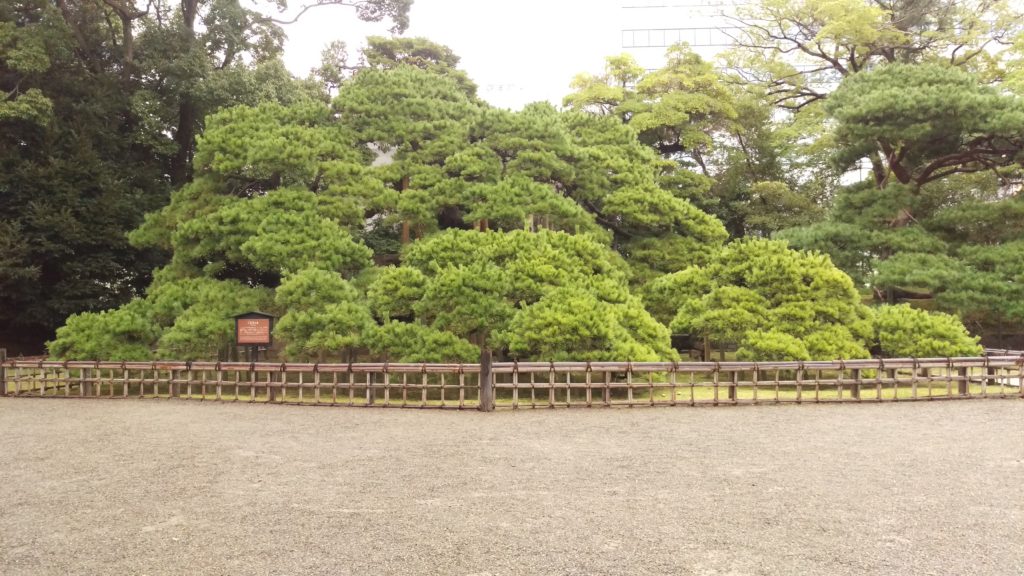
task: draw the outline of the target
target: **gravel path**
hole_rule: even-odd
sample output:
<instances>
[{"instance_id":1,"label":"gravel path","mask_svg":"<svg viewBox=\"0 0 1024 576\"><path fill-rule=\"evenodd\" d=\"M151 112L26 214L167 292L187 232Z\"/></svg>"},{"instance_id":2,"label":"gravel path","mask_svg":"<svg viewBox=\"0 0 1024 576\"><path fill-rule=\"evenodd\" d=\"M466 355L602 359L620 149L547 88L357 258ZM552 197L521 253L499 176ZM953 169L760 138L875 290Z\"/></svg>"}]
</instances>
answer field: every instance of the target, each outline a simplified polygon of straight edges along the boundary
<instances>
[{"instance_id":1,"label":"gravel path","mask_svg":"<svg viewBox=\"0 0 1024 576\"><path fill-rule=\"evenodd\" d=\"M1024 575L1024 401L1000 400L873 405L591 410L479 413L298 407L143 400L87 401L0 399L0 575L50 574L452 574L456 575L557 574L841 575L846 574Z\"/></svg>"}]
</instances>

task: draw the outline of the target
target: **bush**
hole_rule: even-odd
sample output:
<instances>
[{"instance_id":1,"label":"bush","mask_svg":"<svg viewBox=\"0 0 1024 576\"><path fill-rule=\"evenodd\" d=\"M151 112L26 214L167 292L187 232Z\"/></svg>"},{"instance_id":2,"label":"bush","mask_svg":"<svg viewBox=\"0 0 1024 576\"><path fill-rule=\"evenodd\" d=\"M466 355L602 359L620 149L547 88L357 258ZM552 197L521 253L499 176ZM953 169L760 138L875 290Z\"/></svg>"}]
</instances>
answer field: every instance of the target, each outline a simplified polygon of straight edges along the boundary
<instances>
[{"instance_id":1,"label":"bush","mask_svg":"<svg viewBox=\"0 0 1024 576\"><path fill-rule=\"evenodd\" d=\"M931 313L913 308L906 304L891 306L882 306L875 311L874 325L882 355L890 357L938 357L977 356L983 352L978 337L971 336L961 322L954 316L943 313Z\"/></svg>"}]
</instances>

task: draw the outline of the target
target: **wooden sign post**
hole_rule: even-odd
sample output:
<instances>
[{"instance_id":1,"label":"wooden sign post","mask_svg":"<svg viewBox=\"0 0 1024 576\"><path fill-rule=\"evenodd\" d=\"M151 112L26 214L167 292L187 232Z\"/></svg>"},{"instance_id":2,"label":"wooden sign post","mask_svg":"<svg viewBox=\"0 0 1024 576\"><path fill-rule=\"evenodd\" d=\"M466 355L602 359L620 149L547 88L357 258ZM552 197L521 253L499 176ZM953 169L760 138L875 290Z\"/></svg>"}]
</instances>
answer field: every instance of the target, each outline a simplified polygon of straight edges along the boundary
<instances>
[{"instance_id":1,"label":"wooden sign post","mask_svg":"<svg viewBox=\"0 0 1024 576\"><path fill-rule=\"evenodd\" d=\"M257 362L259 358L259 347L272 345L273 316L262 312L251 311L235 316L235 336L236 346L243 346L249 348L249 362ZM276 390L268 385L268 400L272 402L276 399ZM253 379L253 372L250 371L250 383L251 389L255 395L255 383Z\"/></svg>"},{"instance_id":2,"label":"wooden sign post","mask_svg":"<svg viewBox=\"0 0 1024 576\"><path fill-rule=\"evenodd\" d=\"M274 316L256 311L252 311L235 316L235 338L237 346L247 346L250 351L250 361L258 361L259 346L270 346L272 342L272 335Z\"/></svg>"}]
</instances>

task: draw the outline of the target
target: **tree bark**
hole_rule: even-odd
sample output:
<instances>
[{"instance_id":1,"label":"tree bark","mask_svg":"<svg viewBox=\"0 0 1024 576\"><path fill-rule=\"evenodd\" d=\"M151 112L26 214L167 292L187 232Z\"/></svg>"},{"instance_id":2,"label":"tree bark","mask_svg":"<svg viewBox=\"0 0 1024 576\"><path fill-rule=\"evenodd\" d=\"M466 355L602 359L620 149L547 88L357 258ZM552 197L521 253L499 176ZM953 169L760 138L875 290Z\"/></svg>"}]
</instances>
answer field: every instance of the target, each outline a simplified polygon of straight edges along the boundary
<instances>
[{"instance_id":1,"label":"tree bark","mask_svg":"<svg viewBox=\"0 0 1024 576\"><path fill-rule=\"evenodd\" d=\"M402 223L401 238L401 244L404 245L410 243L410 223L408 219L403 219ZM410 179L408 175L402 177L400 185L400 191L404 192L409 188Z\"/></svg>"},{"instance_id":2,"label":"tree bark","mask_svg":"<svg viewBox=\"0 0 1024 576\"><path fill-rule=\"evenodd\" d=\"M197 125L199 118L199 112L192 94L186 91L180 95L178 119L178 124L175 134L174 139L178 146L177 152L172 159L169 171L171 182L174 186L179 186L188 182L191 178ZM181 6L183 22L183 31L182 41L188 48L196 41L195 20L197 16L199 0L183 0Z\"/></svg>"}]
</instances>

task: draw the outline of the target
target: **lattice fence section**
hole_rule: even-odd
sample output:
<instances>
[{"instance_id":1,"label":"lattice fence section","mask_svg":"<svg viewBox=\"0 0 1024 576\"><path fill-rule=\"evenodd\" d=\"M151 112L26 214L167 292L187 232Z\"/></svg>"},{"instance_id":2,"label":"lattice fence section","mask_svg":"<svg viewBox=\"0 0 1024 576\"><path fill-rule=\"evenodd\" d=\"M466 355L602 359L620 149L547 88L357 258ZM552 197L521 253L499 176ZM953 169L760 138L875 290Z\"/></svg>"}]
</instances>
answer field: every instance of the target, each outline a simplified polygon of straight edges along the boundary
<instances>
[{"instance_id":1,"label":"lattice fence section","mask_svg":"<svg viewBox=\"0 0 1024 576\"><path fill-rule=\"evenodd\" d=\"M679 362L659 363L591 362L448 364L326 364L292 363L10 361L0 362L0 395L57 398L156 398L292 404L465 409L640 406L721 405L777 403L874 402L977 398L1023 398L1024 356L991 356L975 358L896 359L816 362Z\"/></svg>"},{"instance_id":2,"label":"lattice fence section","mask_svg":"<svg viewBox=\"0 0 1024 576\"><path fill-rule=\"evenodd\" d=\"M809 362L715 362L641 363L613 362L499 363L494 365L496 407L513 409L593 406L723 405L777 403L872 402L997 397L1022 397L1021 384L1024 356L1008 357L915 359Z\"/></svg>"},{"instance_id":3,"label":"lattice fence section","mask_svg":"<svg viewBox=\"0 0 1024 576\"><path fill-rule=\"evenodd\" d=\"M21 396L84 398L175 398L197 400L327 405L475 409L479 403L479 364L350 364L171 362L31 362L9 361L5 363L6 395Z\"/></svg>"}]
</instances>

